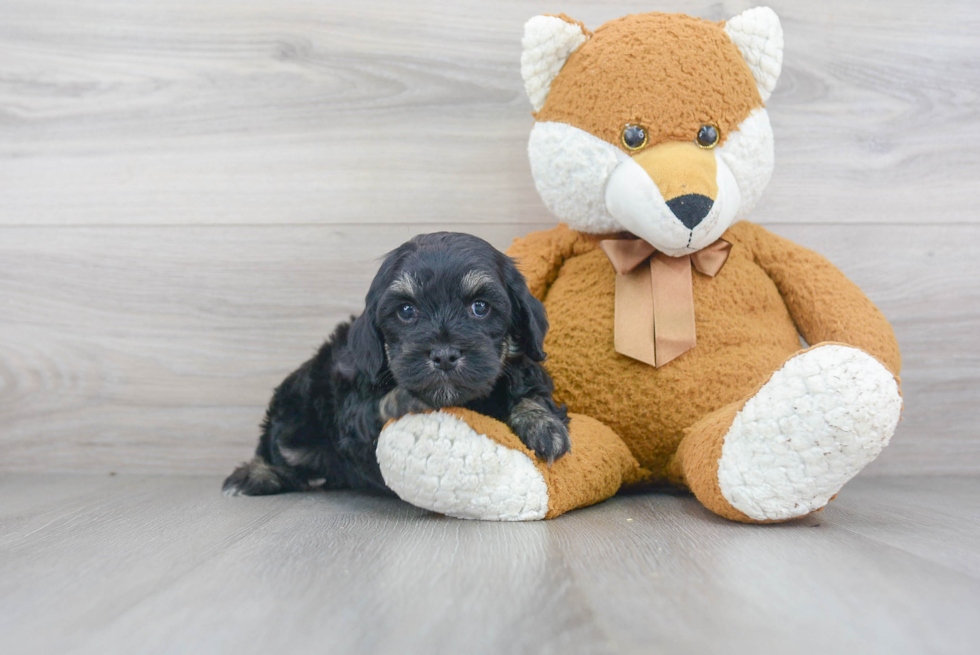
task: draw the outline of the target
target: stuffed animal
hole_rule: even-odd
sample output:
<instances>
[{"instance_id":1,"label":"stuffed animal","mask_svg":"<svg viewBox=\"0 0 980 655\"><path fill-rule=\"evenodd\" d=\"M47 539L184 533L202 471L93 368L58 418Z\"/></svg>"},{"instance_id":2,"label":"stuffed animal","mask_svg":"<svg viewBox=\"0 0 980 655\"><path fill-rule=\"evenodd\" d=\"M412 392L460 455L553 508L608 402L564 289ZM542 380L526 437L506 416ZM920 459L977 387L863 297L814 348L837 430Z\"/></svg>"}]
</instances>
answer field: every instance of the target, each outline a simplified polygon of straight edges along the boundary
<instances>
[{"instance_id":1,"label":"stuffed animal","mask_svg":"<svg viewBox=\"0 0 980 655\"><path fill-rule=\"evenodd\" d=\"M565 224L517 240L508 252L518 261L533 293L545 303L551 324L545 344L556 397L571 411L571 452L551 466L539 460L501 423L459 408L405 417L388 425L379 438L378 459L387 484L407 502L455 517L502 520L551 518L610 497L624 486L667 484L688 488L707 509L736 522L764 523L791 520L821 509L888 444L901 415L900 353L890 324L859 288L821 256L743 220L756 203L774 168L773 135L765 106L782 68L783 33L775 12L763 6L719 24L679 14L648 13L611 20L593 33L565 15L533 17L525 26L521 67L535 119L529 142L530 168L543 203Z\"/></svg>"}]
</instances>

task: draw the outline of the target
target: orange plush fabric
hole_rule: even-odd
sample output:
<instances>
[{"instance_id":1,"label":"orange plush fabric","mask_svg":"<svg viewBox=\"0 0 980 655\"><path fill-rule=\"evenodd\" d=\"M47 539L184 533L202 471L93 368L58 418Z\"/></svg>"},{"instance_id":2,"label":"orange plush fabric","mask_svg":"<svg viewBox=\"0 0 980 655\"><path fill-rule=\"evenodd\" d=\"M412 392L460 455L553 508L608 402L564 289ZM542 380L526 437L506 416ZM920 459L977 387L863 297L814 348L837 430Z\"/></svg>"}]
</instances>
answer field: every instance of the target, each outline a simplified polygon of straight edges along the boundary
<instances>
[{"instance_id":1,"label":"orange plush fabric","mask_svg":"<svg viewBox=\"0 0 980 655\"><path fill-rule=\"evenodd\" d=\"M753 109L764 105L750 71L743 63L736 47L723 30L724 25L680 14L652 13L626 16L609 22L594 31L590 39L567 59L560 75L553 81L545 104L535 117L539 121L555 121L573 125L621 148L620 132L627 123L639 123L647 129L651 145L671 140L693 141L703 123L711 123L719 127L721 143Z\"/></svg>"},{"instance_id":2,"label":"orange plush fabric","mask_svg":"<svg viewBox=\"0 0 980 655\"><path fill-rule=\"evenodd\" d=\"M598 242L628 234L587 234L562 225L517 239L507 253L517 261L533 294L545 304L551 325L545 340L546 366L555 383L555 398L571 410L571 452L550 467L536 458L503 423L463 410L452 410L478 432L531 458L549 489L547 518L608 498L622 486L667 483L689 488L708 509L731 520L756 523L794 518L823 506L847 479L834 479L807 497L784 496L814 481L814 471L845 471L858 457L832 467L825 458L839 445L812 426L839 425L836 405L815 410L794 403L821 385L821 378L806 369L795 378L808 392L742 411L761 391L793 389L776 371L802 354L800 334L812 345L834 343L856 347L875 373L872 393L887 386L891 396L881 395L881 415L855 401L855 424L875 435L874 448L849 441L835 452L877 453L891 435L902 411L900 389L890 375L900 373L901 358L892 328L868 298L825 258L749 222L730 223L742 210L755 201L772 170L772 136L759 88L769 95L781 68L782 30L770 8L746 10L726 25L677 14L636 14L606 23L592 34L564 14L557 17L580 28L586 40L556 20L529 20L522 68L538 121L528 148L537 187L551 210L585 231L631 229L662 252L686 255L717 242L718 233L732 245L726 264L712 277L692 270L696 346L657 368L616 352L614 341L616 272ZM620 141L625 124L642 124L650 138L632 153ZM705 123L718 127L721 145L736 129L726 152L694 140ZM761 429L744 417L753 413L799 430ZM688 231L671 250L653 242L681 226ZM716 214L678 214L691 203L709 202ZM826 379L848 383L853 376L828 367ZM785 498L789 509L760 510L761 503ZM793 470L796 477L774 487L778 473ZM799 456L780 461L769 456L781 449ZM740 447L739 434L759 439ZM771 414L773 407L791 408L785 414ZM626 159L606 143L628 152ZM853 349L831 347L820 353Z\"/></svg>"},{"instance_id":3,"label":"orange plush fabric","mask_svg":"<svg viewBox=\"0 0 980 655\"><path fill-rule=\"evenodd\" d=\"M721 458L725 435L731 427L737 414L743 409L746 401L756 394L771 377L769 376L739 400L721 407L701 419L684 431L684 435L666 470L667 479L672 484L690 489L703 505L715 513L731 520L748 523L770 523L774 521L752 519L731 505L722 493L718 479L718 463Z\"/></svg>"},{"instance_id":4,"label":"orange plush fabric","mask_svg":"<svg viewBox=\"0 0 980 655\"><path fill-rule=\"evenodd\" d=\"M612 496L624 485L632 484L646 477L647 472L641 468L620 438L609 428L591 417L570 414L570 430L576 437L571 451L549 467L546 462L537 459L533 452L526 448L506 425L489 417L461 408L444 410L463 420L476 431L509 448L523 453L534 463L548 486L548 512L545 518L552 518L575 508L593 504Z\"/></svg>"},{"instance_id":5,"label":"orange plush fabric","mask_svg":"<svg viewBox=\"0 0 980 655\"><path fill-rule=\"evenodd\" d=\"M649 471L647 482L668 481L668 466L688 428L718 409L742 400L758 387L787 359L801 349L796 325L811 341L835 340L857 346L878 357L897 375L900 367L898 348L890 325L858 288L822 256L777 236L755 224L744 222L735 224L722 237L734 245L725 267L713 278L694 272L694 287L697 346L663 368L655 368L616 353L613 346L615 272L598 246L601 237L577 233L563 225L516 240L507 253L516 258L532 289L548 309L551 327L546 340L547 366L556 383L555 399L568 404L571 411L599 418L622 438L642 467ZM830 312L827 302L844 302L848 311L843 323L839 306Z\"/></svg>"},{"instance_id":6,"label":"orange plush fabric","mask_svg":"<svg viewBox=\"0 0 980 655\"><path fill-rule=\"evenodd\" d=\"M742 237L756 226L737 224L722 237L734 244L727 264L714 279L694 272L694 287L697 346L660 370L616 353L613 346L615 272L598 246L599 237L579 235L564 226L517 241L508 253L515 257L548 310L551 327L546 340L547 366L556 384L556 399L569 405L573 411L599 418L620 435L640 462L658 480L666 479L666 467L686 429L702 416L740 398L800 347L796 329L774 283L760 267Z\"/></svg>"},{"instance_id":7,"label":"orange plush fabric","mask_svg":"<svg viewBox=\"0 0 980 655\"><path fill-rule=\"evenodd\" d=\"M846 343L860 348L879 359L893 374L898 375L901 369L901 355L891 326L880 311L855 284L846 278L822 256L775 235L756 225L743 224L744 241L751 244L757 262L775 283L792 315L801 334L811 344L830 341Z\"/></svg>"},{"instance_id":8,"label":"orange plush fabric","mask_svg":"<svg viewBox=\"0 0 980 655\"><path fill-rule=\"evenodd\" d=\"M668 478L673 484L689 488L703 505L715 513L728 519L743 522L755 522L742 512L732 506L725 498L718 483L717 471L725 435L731 426L736 415L745 403L737 402L727 405L704 417L688 429L668 467Z\"/></svg>"}]
</instances>

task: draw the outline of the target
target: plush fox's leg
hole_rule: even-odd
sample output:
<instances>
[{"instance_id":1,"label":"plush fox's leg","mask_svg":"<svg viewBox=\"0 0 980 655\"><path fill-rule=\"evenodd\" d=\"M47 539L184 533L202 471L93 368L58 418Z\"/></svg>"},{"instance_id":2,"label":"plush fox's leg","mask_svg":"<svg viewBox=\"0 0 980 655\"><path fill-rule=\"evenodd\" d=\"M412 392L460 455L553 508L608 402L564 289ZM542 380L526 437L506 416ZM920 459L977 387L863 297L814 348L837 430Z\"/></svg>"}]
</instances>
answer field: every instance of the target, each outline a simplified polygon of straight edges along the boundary
<instances>
[{"instance_id":1,"label":"plush fox's leg","mask_svg":"<svg viewBox=\"0 0 980 655\"><path fill-rule=\"evenodd\" d=\"M705 417L688 430L669 468L672 480L686 484L708 509L731 520L756 523L778 522L800 517L824 507L844 484L875 458L888 443L900 418L902 402L897 378L876 359L858 349L838 344L822 344L794 355L754 393Z\"/></svg>"},{"instance_id":2,"label":"plush fox's leg","mask_svg":"<svg viewBox=\"0 0 980 655\"><path fill-rule=\"evenodd\" d=\"M505 424L468 410L453 408L426 414L409 415L386 425L379 438L377 456L385 483L402 499L417 506L454 517L487 520L533 520L555 517L569 510L593 504L612 496L621 486L642 478L644 474L624 443L611 429L588 417L572 415L570 425L571 451L549 467L524 446Z\"/></svg>"}]
</instances>

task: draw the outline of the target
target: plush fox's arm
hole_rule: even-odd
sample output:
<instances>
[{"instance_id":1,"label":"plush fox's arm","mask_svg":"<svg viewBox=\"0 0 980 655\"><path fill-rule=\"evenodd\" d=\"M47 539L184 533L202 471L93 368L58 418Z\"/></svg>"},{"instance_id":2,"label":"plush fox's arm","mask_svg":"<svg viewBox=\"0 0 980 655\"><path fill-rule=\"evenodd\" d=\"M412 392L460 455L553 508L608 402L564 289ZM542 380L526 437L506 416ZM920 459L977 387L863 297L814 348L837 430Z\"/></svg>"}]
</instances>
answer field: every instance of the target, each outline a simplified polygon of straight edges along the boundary
<instances>
[{"instance_id":1,"label":"plush fox's arm","mask_svg":"<svg viewBox=\"0 0 980 655\"><path fill-rule=\"evenodd\" d=\"M526 278L529 289L535 298L542 300L566 259L596 248L597 238L572 230L563 223L552 229L531 233L524 237L516 238L505 254L515 259L520 270Z\"/></svg>"},{"instance_id":2,"label":"plush fox's arm","mask_svg":"<svg viewBox=\"0 0 980 655\"><path fill-rule=\"evenodd\" d=\"M840 342L860 348L878 359L897 376L901 368L901 357L893 329L881 312L856 285L824 257L751 223L738 223L732 230L753 252L756 261L775 283L800 333L811 344L827 341Z\"/></svg>"}]
</instances>

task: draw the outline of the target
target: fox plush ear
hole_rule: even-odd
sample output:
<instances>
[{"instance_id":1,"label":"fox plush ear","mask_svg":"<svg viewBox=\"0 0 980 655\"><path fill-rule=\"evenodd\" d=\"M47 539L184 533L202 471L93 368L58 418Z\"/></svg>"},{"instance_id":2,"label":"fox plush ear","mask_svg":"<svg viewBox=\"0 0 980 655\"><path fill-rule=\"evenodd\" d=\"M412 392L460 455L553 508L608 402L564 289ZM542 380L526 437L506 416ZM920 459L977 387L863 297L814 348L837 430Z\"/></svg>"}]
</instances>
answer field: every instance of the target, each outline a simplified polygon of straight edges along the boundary
<instances>
[{"instance_id":1,"label":"fox plush ear","mask_svg":"<svg viewBox=\"0 0 980 655\"><path fill-rule=\"evenodd\" d=\"M726 22L725 31L738 48L750 68L757 85L761 97L764 102L769 99L781 72L783 57L784 38L779 18L773 10L768 7L757 7L746 11Z\"/></svg>"},{"instance_id":2,"label":"fox plush ear","mask_svg":"<svg viewBox=\"0 0 980 655\"><path fill-rule=\"evenodd\" d=\"M568 57L587 40L590 34L581 24L563 15L558 16L542 15L530 19L525 25L522 43L521 71L527 94L535 111L539 111L545 103L552 81L558 74Z\"/></svg>"}]
</instances>

